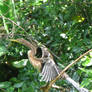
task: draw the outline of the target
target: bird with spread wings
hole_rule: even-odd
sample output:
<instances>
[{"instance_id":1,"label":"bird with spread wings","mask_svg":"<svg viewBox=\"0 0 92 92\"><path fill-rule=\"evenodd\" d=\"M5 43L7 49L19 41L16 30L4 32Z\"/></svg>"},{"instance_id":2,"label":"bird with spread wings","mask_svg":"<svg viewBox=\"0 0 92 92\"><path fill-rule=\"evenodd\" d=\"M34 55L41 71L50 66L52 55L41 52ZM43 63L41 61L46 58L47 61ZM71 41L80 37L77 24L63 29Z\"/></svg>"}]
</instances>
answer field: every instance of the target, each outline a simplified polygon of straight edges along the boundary
<instances>
[{"instance_id":1,"label":"bird with spread wings","mask_svg":"<svg viewBox=\"0 0 92 92\"><path fill-rule=\"evenodd\" d=\"M12 40L10 41L13 41L21 43L26 46L30 49L28 52L28 58L30 62L33 66L35 68L39 71L40 71L41 79L41 81L50 82L51 81L58 76L61 71L61 70L57 64L55 62L52 55L48 49L48 47L47 49L44 45L38 46L38 45L35 41L31 41L30 39L30 42L22 38L18 38L20 39ZM90 92L85 88L81 88L79 84L77 83L72 79L65 73L64 73L62 77L64 78L69 82L80 92ZM40 51L38 50L39 48L42 54L40 58L39 58L35 55Z\"/></svg>"}]
</instances>

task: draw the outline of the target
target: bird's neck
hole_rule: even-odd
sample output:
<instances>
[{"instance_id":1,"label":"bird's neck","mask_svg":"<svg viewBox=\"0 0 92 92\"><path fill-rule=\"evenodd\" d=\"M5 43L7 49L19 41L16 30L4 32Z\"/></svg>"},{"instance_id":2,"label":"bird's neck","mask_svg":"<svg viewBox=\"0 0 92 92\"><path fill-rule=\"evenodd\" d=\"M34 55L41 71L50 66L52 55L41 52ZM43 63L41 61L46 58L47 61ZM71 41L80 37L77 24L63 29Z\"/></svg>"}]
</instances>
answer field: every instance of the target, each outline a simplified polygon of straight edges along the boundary
<instances>
[{"instance_id":1,"label":"bird's neck","mask_svg":"<svg viewBox=\"0 0 92 92\"><path fill-rule=\"evenodd\" d=\"M35 52L34 54L30 49L28 52L28 56L30 63L35 67L33 68L38 68L36 69L40 71L41 69L41 62L42 62L40 58L36 58L35 56Z\"/></svg>"}]
</instances>

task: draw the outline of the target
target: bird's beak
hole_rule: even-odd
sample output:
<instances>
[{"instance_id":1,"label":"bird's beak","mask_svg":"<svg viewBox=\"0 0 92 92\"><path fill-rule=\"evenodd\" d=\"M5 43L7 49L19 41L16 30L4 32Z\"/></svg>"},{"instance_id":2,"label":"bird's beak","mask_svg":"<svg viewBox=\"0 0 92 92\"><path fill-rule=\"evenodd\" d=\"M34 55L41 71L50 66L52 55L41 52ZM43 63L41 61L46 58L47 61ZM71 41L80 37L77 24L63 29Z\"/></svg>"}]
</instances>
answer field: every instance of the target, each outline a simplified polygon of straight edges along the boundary
<instances>
[{"instance_id":1,"label":"bird's beak","mask_svg":"<svg viewBox=\"0 0 92 92\"><path fill-rule=\"evenodd\" d=\"M8 39L12 42L16 42L22 44L21 42L16 39Z\"/></svg>"}]
</instances>

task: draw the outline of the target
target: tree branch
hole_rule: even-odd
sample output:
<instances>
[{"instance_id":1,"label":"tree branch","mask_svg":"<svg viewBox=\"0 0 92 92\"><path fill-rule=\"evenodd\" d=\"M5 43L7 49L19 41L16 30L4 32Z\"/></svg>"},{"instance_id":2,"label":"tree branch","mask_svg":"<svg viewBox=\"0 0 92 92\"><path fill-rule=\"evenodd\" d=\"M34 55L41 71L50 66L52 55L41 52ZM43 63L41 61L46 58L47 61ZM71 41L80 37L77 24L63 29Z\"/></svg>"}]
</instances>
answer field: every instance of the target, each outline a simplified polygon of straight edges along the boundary
<instances>
[{"instance_id":1,"label":"tree branch","mask_svg":"<svg viewBox=\"0 0 92 92\"><path fill-rule=\"evenodd\" d=\"M50 82L47 88L46 92L48 92L48 91L51 88L52 84L54 84L56 81L57 80L62 77L61 76L63 76L64 73L65 73L66 70L68 70L73 65L78 62L81 58L88 54L88 53L92 51L92 49L89 50L80 56L81 56L79 57L75 61L70 64L68 66L66 66L66 68L61 71L60 74L55 79ZM88 90L83 88L83 90L79 87L79 84L77 84L78 87L77 90L79 90L79 92L90 92ZM85 91L83 91L84 89ZM68 78L65 78L68 79ZM70 78L69 78L70 81ZM75 83L76 84L76 83ZM75 87L75 86L74 86ZM81 91L82 90L82 91Z\"/></svg>"}]
</instances>

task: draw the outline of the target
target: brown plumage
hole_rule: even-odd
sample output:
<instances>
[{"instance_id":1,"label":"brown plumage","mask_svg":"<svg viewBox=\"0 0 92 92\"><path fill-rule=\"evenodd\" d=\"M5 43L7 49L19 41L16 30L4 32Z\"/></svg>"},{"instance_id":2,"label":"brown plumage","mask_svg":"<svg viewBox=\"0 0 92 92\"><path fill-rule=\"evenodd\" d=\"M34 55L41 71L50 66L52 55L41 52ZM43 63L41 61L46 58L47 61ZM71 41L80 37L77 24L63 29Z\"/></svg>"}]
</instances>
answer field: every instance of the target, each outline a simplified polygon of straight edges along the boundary
<instances>
[{"instance_id":1,"label":"brown plumage","mask_svg":"<svg viewBox=\"0 0 92 92\"><path fill-rule=\"evenodd\" d=\"M45 46L41 46L42 54L41 58L38 58L35 56L37 52L37 48L39 47L35 46L26 40L25 41L22 37L21 39L17 39L17 41L18 41L31 49L31 50L28 51L28 58L30 62L33 66L35 68L39 71L40 71L41 79L41 81L45 81L48 82L52 80L60 73L60 69L59 68L55 63L53 57L46 47Z\"/></svg>"},{"instance_id":2,"label":"brown plumage","mask_svg":"<svg viewBox=\"0 0 92 92\"><path fill-rule=\"evenodd\" d=\"M48 82L52 80L60 73L60 69L59 68L55 63L53 59L53 56L51 55L46 47L41 47L42 53L42 57L40 58L36 58L32 51L30 49L28 52L28 57L30 62L34 67L35 68L39 70L40 72L41 70L40 76L41 74L41 81L45 81Z\"/></svg>"},{"instance_id":3,"label":"brown plumage","mask_svg":"<svg viewBox=\"0 0 92 92\"><path fill-rule=\"evenodd\" d=\"M35 57L33 52L31 51L33 50L29 50L28 53L28 57L30 62L33 66L35 68L39 71L41 71L42 66L41 62L42 64L42 60Z\"/></svg>"}]
</instances>

